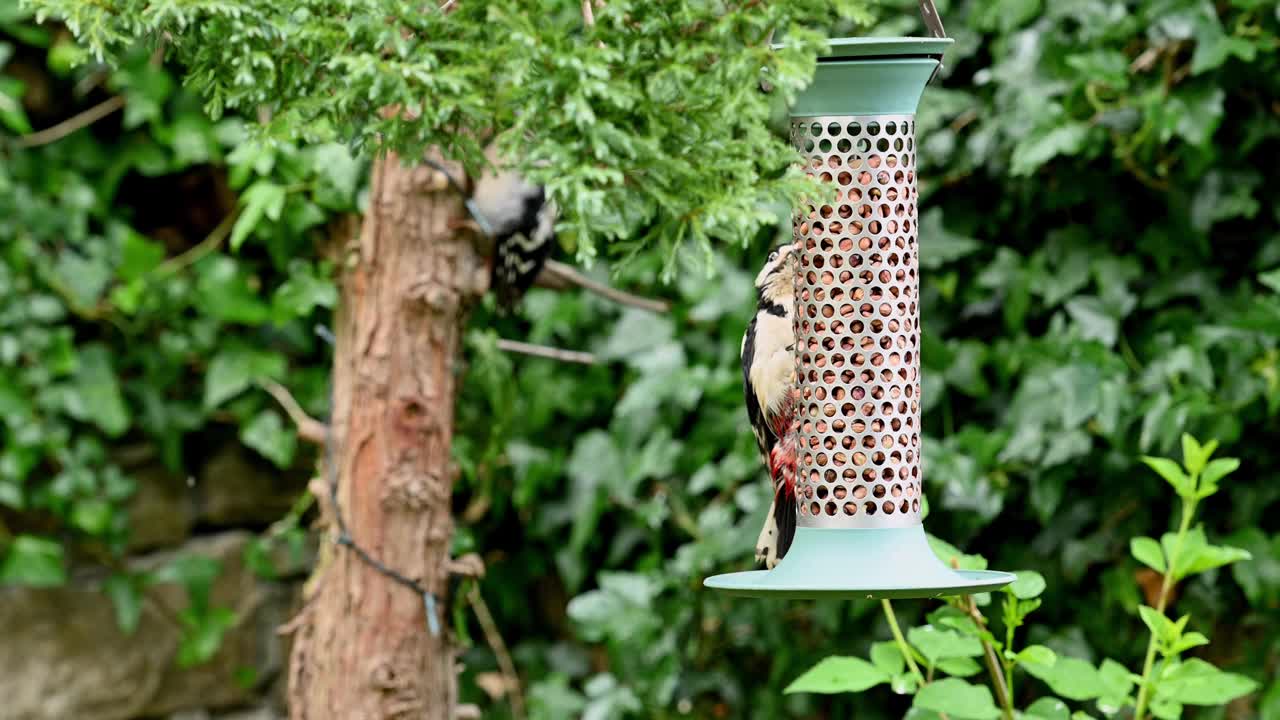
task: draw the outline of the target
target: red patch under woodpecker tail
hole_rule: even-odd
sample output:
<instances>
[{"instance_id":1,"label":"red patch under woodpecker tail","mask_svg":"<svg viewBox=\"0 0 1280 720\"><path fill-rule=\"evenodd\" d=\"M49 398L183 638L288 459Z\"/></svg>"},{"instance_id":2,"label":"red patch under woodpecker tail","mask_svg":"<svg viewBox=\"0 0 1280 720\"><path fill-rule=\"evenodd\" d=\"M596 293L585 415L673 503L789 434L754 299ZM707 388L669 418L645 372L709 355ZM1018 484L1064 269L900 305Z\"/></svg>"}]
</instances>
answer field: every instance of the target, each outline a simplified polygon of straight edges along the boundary
<instances>
[{"instance_id":1,"label":"red patch under woodpecker tail","mask_svg":"<svg viewBox=\"0 0 1280 720\"><path fill-rule=\"evenodd\" d=\"M798 509L795 481L796 469L796 454L795 436L789 432L775 445L770 454L770 472L775 489L774 512L774 521L778 530L777 549L777 559L783 558L789 549L795 534Z\"/></svg>"}]
</instances>

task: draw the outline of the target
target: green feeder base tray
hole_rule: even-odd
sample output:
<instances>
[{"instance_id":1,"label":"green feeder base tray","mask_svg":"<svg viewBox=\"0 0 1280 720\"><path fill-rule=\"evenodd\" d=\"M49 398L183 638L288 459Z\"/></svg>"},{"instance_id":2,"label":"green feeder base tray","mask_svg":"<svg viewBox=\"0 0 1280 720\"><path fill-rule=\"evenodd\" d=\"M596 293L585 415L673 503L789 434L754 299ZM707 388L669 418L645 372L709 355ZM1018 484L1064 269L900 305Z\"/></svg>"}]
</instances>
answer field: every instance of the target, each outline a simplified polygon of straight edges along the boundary
<instances>
[{"instance_id":1,"label":"green feeder base tray","mask_svg":"<svg viewBox=\"0 0 1280 720\"><path fill-rule=\"evenodd\" d=\"M736 596L794 599L862 598L869 599L925 598L987 592L1011 583L1016 577L1006 572L953 570L942 562L930 548L922 524L908 527L864 529L832 528L798 528L788 554L774 569L724 574L706 578L704 586Z\"/></svg>"}]
</instances>

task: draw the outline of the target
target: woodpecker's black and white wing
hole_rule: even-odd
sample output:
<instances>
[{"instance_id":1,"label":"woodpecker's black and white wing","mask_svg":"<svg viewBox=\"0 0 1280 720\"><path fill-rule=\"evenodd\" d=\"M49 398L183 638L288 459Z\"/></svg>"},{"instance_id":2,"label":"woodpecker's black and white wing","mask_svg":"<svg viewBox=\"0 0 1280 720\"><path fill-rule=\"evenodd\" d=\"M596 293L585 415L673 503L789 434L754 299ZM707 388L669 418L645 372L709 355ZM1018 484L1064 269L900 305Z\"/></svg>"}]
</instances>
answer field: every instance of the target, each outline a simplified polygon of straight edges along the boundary
<instances>
[{"instance_id":1,"label":"woodpecker's black and white wing","mask_svg":"<svg viewBox=\"0 0 1280 720\"><path fill-rule=\"evenodd\" d=\"M556 207L547 198L543 188L530 183L514 171L501 170L480 177L476 182L471 200L474 210L482 215L494 239L491 273L491 286L502 308L512 307L532 285L552 251L555 243Z\"/></svg>"}]
</instances>

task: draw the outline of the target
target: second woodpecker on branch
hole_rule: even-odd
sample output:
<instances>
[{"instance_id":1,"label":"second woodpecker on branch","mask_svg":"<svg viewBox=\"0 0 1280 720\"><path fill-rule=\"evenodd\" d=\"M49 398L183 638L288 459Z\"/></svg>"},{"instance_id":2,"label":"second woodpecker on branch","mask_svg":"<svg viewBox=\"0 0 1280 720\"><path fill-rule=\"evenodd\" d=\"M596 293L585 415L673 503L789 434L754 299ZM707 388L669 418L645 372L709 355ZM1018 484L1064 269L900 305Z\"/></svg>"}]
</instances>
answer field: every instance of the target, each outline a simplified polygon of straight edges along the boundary
<instances>
[{"instance_id":1,"label":"second woodpecker on branch","mask_svg":"<svg viewBox=\"0 0 1280 720\"><path fill-rule=\"evenodd\" d=\"M797 505L795 482L796 448L793 427L797 415L798 395L795 378L793 307L796 254L793 244L785 244L772 251L755 280L758 300L757 311L748 326L742 342L741 357L747 413L760 450L762 461L768 470L773 486L773 499L756 545L756 559L771 569L784 557L790 546L796 529Z\"/></svg>"},{"instance_id":2,"label":"second woodpecker on branch","mask_svg":"<svg viewBox=\"0 0 1280 720\"><path fill-rule=\"evenodd\" d=\"M499 309L510 310L532 285L549 257L556 242L555 229L557 210L553 202L549 201L543 188L529 182L518 173L499 164L499 159L491 155L490 159L496 168L480 176L475 183L470 204L473 211L481 215L494 242L490 262L490 287L497 297Z\"/></svg>"}]
</instances>

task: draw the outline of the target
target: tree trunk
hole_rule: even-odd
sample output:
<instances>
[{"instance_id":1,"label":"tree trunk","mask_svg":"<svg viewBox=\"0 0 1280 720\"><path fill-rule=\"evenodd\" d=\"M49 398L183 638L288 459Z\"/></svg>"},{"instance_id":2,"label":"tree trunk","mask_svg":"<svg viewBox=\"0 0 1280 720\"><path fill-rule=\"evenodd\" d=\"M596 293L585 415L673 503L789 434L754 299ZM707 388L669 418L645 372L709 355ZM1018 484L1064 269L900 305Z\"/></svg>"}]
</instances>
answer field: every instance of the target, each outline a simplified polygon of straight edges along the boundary
<instances>
[{"instance_id":1,"label":"tree trunk","mask_svg":"<svg viewBox=\"0 0 1280 720\"><path fill-rule=\"evenodd\" d=\"M466 234L451 230L451 222L462 218L461 197L442 189L439 174L424 167L407 169L391 156L375 163L369 208L358 235L341 248L341 301L335 320L331 456L338 473L338 499L350 538L382 563L435 594L439 634L429 633L423 596L372 569L349 548L333 544L337 529L325 479L321 502L330 533L299 618L290 662L289 697L293 720L410 718L452 720L456 701L455 663L447 632L447 569L452 531L450 450L455 400L455 360L459 352L467 308L483 285L483 263Z\"/></svg>"}]
</instances>

